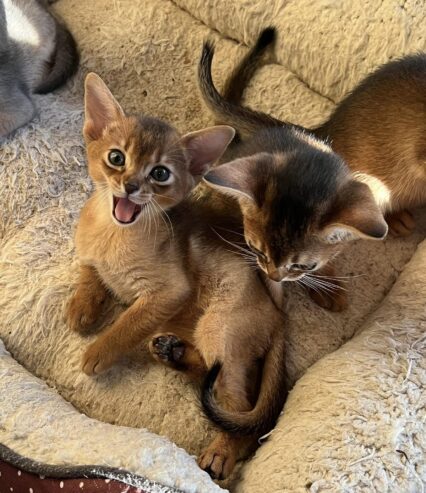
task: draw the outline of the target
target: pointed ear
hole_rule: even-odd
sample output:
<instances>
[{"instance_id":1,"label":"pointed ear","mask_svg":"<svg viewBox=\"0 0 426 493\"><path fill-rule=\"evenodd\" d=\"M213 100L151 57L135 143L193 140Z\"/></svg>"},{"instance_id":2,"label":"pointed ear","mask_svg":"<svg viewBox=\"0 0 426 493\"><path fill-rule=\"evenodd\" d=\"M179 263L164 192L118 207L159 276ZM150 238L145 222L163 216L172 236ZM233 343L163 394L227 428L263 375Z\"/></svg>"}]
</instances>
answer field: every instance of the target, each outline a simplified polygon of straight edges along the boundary
<instances>
[{"instance_id":1,"label":"pointed ear","mask_svg":"<svg viewBox=\"0 0 426 493\"><path fill-rule=\"evenodd\" d=\"M375 200L370 188L365 184L351 179L341 192L333 213L326 226L323 228L321 236L327 243L335 243L363 238L364 239L383 240L387 234L388 227L381 211Z\"/></svg>"},{"instance_id":2,"label":"pointed ear","mask_svg":"<svg viewBox=\"0 0 426 493\"><path fill-rule=\"evenodd\" d=\"M99 139L107 126L113 121L123 118L125 115L123 110L101 78L96 73L89 73L85 80L85 121L83 131L84 136L88 141Z\"/></svg>"},{"instance_id":3,"label":"pointed ear","mask_svg":"<svg viewBox=\"0 0 426 493\"><path fill-rule=\"evenodd\" d=\"M181 143L186 150L189 160L189 170L193 176L201 178L209 169L223 154L235 135L235 131L231 126L220 125L189 133L185 135L181 138Z\"/></svg>"},{"instance_id":4,"label":"pointed ear","mask_svg":"<svg viewBox=\"0 0 426 493\"><path fill-rule=\"evenodd\" d=\"M263 175L258 168L261 166L261 162L265 161L263 157L267 158L269 156L265 153L259 153L254 155L237 159L219 166L213 169L205 175L204 180L210 187L214 188L223 193L239 198L245 198L256 202L259 190L262 184L262 179Z\"/></svg>"}]
</instances>

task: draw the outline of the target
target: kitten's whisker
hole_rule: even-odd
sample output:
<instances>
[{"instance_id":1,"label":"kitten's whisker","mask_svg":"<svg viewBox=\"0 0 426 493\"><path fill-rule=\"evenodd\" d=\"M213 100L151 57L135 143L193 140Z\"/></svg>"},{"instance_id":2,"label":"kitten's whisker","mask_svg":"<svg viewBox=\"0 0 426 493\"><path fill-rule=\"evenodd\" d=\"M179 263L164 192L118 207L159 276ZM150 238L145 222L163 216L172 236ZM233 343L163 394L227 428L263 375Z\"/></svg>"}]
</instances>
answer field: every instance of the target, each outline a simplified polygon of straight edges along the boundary
<instances>
[{"instance_id":1,"label":"kitten's whisker","mask_svg":"<svg viewBox=\"0 0 426 493\"><path fill-rule=\"evenodd\" d=\"M319 284L337 289L347 289L340 285L341 282L347 282L349 281L337 280L335 281L337 282L332 282L332 280L329 280L321 279L315 276L310 275L312 274L307 274L308 277Z\"/></svg>"},{"instance_id":2,"label":"kitten's whisker","mask_svg":"<svg viewBox=\"0 0 426 493\"><path fill-rule=\"evenodd\" d=\"M164 195L159 194L152 192L151 192L153 196L157 196L163 198L161 199L166 199L172 201L176 200L175 199L171 197L168 197Z\"/></svg>"},{"instance_id":3,"label":"kitten's whisker","mask_svg":"<svg viewBox=\"0 0 426 493\"><path fill-rule=\"evenodd\" d=\"M235 250L228 249L224 249L227 251L242 258L243 258L244 262L249 265L254 267L258 268L258 266L257 262L253 260L253 258L245 256L245 255L238 253L240 252L235 252Z\"/></svg>"},{"instance_id":4,"label":"kitten's whisker","mask_svg":"<svg viewBox=\"0 0 426 493\"><path fill-rule=\"evenodd\" d=\"M367 274L350 275L346 276L328 276L320 274L316 274L314 271L313 273L309 273L309 275L310 275L321 278L330 279L351 279L359 277L363 277Z\"/></svg>"},{"instance_id":5,"label":"kitten's whisker","mask_svg":"<svg viewBox=\"0 0 426 493\"><path fill-rule=\"evenodd\" d=\"M240 246L226 239L222 236L212 227L211 226L211 230L221 239L235 248L241 251L250 256L254 259L256 259L256 255L253 253L248 249L243 248Z\"/></svg>"},{"instance_id":6,"label":"kitten's whisker","mask_svg":"<svg viewBox=\"0 0 426 493\"><path fill-rule=\"evenodd\" d=\"M314 281L312 278L309 278L306 276L301 279L306 285L307 286L315 291L320 294L322 294L319 292L323 291L327 293L331 293L329 289L322 286L315 282Z\"/></svg>"},{"instance_id":7,"label":"kitten's whisker","mask_svg":"<svg viewBox=\"0 0 426 493\"><path fill-rule=\"evenodd\" d=\"M158 225L156 216L157 216L154 206L152 202L148 202L149 212L151 216L151 212L152 213L153 225L155 233L154 238L154 248L155 250L157 235L158 229Z\"/></svg>"},{"instance_id":8,"label":"kitten's whisker","mask_svg":"<svg viewBox=\"0 0 426 493\"><path fill-rule=\"evenodd\" d=\"M318 288L328 292L330 293L338 291L339 290L346 291L348 290L344 287L327 281L312 277L308 274L304 275L309 279L311 283L315 284Z\"/></svg>"},{"instance_id":9,"label":"kitten's whisker","mask_svg":"<svg viewBox=\"0 0 426 493\"><path fill-rule=\"evenodd\" d=\"M314 285L312 285L306 277L304 277L300 279L296 282L299 282L307 288L310 289L314 290L317 293L321 295L321 293L318 288Z\"/></svg>"},{"instance_id":10,"label":"kitten's whisker","mask_svg":"<svg viewBox=\"0 0 426 493\"><path fill-rule=\"evenodd\" d=\"M333 293L337 290L330 287L319 283L314 281L313 279L310 280L310 284L311 286L315 286L320 290L329 293Z\"/></svg>"},{"instance_id":11,"label":"kitten's whisker","mask_svg":"<svg viewBox=\"0 0 426 493\"><path fill-rule=\"evenodd\" d=\"M230 229L218 226L215 226L219 229L235 234L240 236L245 237L244 234ZM244 244L248 244L245 242L244 240Z\"/></svg>"},{"instance_id":12,"label":"kitten's whisker","mask_svg":"<svg viewBox=\"0 0 426 493\"><path fill-rule=\"evenodd\" d=\"M164 224L165 227L169 238L170 243L171 243L174 236L173 226L172 225L170 220L167 215L166 213L166 215L169 220L170 226L172 228L170 231L169 225L166 221L163 216L165 213L159 204L153 198L153 202L152 204L155 210L158 210L159 214L158 214L160 218Z\"/></svg>"},{"instance_id":13,"label":"kitten's whisker","mask_svg":"<svg viewBox=\"0 0 426 493\"><path fill-rule=\"evenodd\" d=\"M164 222L163 214L165 216L170 226L171 233L171 237L174 238L174 231L172 222L168 214L167 213L155 199L153 197L153 202L159 209L161 213L160 214L160 215ZM167 228L167 224L165 222L166 226Z\"/></svg>"}]
</instances>

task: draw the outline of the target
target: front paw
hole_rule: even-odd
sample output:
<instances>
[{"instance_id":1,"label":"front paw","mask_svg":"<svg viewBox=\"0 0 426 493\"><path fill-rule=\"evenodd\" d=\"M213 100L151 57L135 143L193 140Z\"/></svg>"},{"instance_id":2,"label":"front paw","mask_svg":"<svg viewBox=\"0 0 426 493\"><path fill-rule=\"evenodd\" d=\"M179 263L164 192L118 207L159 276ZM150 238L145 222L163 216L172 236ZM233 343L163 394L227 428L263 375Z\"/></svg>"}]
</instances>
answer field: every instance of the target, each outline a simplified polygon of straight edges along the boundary
<instances>
[{"instance_id":1,"label":"front paw","mask_svg":"<svg viewBox=\"0 0 426 493\"><path fill-rule=\"evenodd\" d=\"M113 366L116 362L119 356L114 352L114 347L105 342L101 337L96 340L90 345L83 356L82 363L82 370L86 375L91 376L101 374Z\"/></svg>"},{"instance_id":2,"label":"front paw","mask_svg":"<svg viewBox=\"0 0 426 493\"><path fill-rule=\"evenodd\" d=\"M82 334L88 334L96 327L96 323L101 315L105 299L105 296L93 296L87 289L78 288L70 300L66 313L66 318L67 324L72 330Z\"/></svg>"},{"instance_id":3,"label":"front paw","mask_svg":"<svg viewBox=\"0 0 426 493\"><path fill-rule=\"evenodd\" d=\"M313 289L309 289L309 295L314 302L321 307L330 311L335 312L339 312L343 311L347 308L348 304L348 300L347 293L341 284L333 281L334 287L335 285L334 291L328 291L320 290L320 288Z\"/></svg>"}]
</instances>

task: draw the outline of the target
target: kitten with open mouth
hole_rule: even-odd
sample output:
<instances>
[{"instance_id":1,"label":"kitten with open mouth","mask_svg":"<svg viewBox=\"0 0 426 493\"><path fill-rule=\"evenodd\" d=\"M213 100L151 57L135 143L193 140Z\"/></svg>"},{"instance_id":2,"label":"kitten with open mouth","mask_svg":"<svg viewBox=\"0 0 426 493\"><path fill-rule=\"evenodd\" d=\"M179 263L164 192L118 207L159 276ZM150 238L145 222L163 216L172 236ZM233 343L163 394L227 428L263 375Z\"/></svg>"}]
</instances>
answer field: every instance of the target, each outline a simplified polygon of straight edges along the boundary
<instances>
[{"instance_id":1,"label":"kitten with open mouth","mask_svg":"<svg viewBox=\"0 0 426 493\"><path fill-rule=\"evenodd\" d=\"M195 188L210 167L219 159L234 136L234 128L220 125L181 136L172 126L160 120L142 115L128 117L98 75L90 74L86 78L84 135L86 142L89 172L96 189L83 207L77 227L75 243L80 266L78 283L67 307L67 321L70 329L86 335L101 322L104 303L112 292L127 307L110 326L105 328L87 348L82 359L82 370L89 375L98 375L111 367L120 359L145 341L154 359L180 371L186 371L197 378L207 378L203 400L211 400L211 385L219 375L219 383L215 387L220 405L214 406L215 416L208 415L216 423L219 417L222 429L199 459L200 466L216 478L223 478L230 474L238 458L246 455L257 443L258 438L271 430L282 409L286 397L285 376L285 334L282 314L274 304L255 270L241 258L238 248L231 248L213 232L221 228L230 230L228 241L239 241L238 220L221 199L217 205L196 193ZM258 370L260 378L252 378Z\"/></svg>"}]
</instances>

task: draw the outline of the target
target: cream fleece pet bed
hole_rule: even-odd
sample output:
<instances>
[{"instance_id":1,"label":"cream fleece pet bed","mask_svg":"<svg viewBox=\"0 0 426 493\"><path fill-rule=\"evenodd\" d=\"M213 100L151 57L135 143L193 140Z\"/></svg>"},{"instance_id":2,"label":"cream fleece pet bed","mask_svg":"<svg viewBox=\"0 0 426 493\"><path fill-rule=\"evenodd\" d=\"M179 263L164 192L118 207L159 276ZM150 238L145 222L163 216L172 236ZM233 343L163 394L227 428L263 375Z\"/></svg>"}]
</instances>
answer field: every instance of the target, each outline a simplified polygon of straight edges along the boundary
<instances>
[{"instance_id":1,"label":"cream fleece pet bed","mask_svg":"<svg viewBox=\"0 0 426 493\"><path fill-rule=\"evenodd\" d=\"M194 389L184 377L151 362L142 348L102 378L90 379L79 371L80 357L88 342L66 329L61 316L76 277L72 236L78 213L90 191L81 137L83 75L91 69L101 74L127 110L139 110L168 119L187 132L208 125L212 120L197 98L195 68L203 39L209 35L219 40L214 74L219 82L245 48L211 31L251 44L261 27L274 23L281 33L276 52L277 63L263 67L248 94L248 103L306 127L318 123L334 105L365 73L390 57L425 48L425 14L422 2L345 2L297 0L254 1L148 0L60 0L56 6L74 33L82 51L82 68L76 80L57 94L37 98L41 116L0 147L0 291L0 335L14 360L1 350L0 393L0 442L19 454L41 462L118 467L166 486L203 493L219 489L186 453L153 433L166 437L191 454L198 454L211 438L213 430L201 416ZM424 243L406 266L424 235L426 222L421 220L417 232L407 239L388 239L382 243L355 243L339 260L341 275L349 275L350 307L344 314L332 314L318 308L297 288L289 285L288 369L292 383L298 380L275 431L253 457L224 486L240 493L263 492L423 492L426 484L425 453L426 446L424 386L426 382L424 326L426 283L426 247ZM18 362L53 388L55 392L18 366ZM43 424L44 433L35 431L36 423ZM84 449L86 435L92 445ZM80 416L79 410L97 421ZM339 349L358 330L359 334Z\"/></svg>"}]
</instances>

